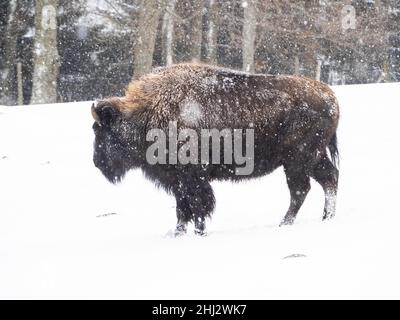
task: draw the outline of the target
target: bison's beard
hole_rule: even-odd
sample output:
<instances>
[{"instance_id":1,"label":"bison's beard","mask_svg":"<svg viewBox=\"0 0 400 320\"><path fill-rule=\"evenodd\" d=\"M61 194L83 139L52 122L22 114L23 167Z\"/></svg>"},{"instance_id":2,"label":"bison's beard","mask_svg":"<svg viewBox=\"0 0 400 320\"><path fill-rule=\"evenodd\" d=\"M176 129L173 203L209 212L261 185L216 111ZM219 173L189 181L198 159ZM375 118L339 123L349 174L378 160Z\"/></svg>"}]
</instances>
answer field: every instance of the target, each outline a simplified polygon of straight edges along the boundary
<instances>
[{"instance_id":1,"label":"bison's beard","mask_svg":"<svg viewBox=\"0 0 400 320\"><path fill-rule=\"evenodd\" d=\"M114 184L121 182L125 175L125 172L123 171L118 170L114 168L112 168L112 169L108 167L104 169L100 169L105 177L106 177L108 181Z\"/></svg>"},{"instance_id":2,"label":"bison's beard","mask_svg":"<svg viewBox=\"0 0 400 320\"><path fill-rule=\"evenodd\" d=\"M115 160L111 162L104 159L95 154L93 160L95 165L102 173L107 179L110 182L114 184L121 182L124 177L126 173L126 169L124 167L122 161L116 160Z\"/></svg>"}]
</instances>

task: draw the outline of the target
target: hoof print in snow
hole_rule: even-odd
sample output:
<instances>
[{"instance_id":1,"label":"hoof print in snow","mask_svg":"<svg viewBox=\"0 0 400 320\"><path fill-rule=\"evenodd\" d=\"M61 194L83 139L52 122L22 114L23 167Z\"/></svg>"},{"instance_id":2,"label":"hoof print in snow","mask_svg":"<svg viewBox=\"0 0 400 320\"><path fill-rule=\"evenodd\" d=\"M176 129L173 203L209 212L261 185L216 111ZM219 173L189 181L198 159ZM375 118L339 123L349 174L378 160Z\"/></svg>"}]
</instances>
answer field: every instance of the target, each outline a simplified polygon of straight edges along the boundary
<instances>
[{"instance_id":1,"label":"hoof print in snow","mask_svg":"<svg viewBox=\"0 0 400 320\"><path fill-rule=\"evenodd\" d=\"M297 258L304 258L308 257L304 254L292 254L290 255L285 257L282 259Z\"/></svg>"},{"instance_id":2,"label":"hoof print in snow","mask_svg":"<svg viewBox=\"0 0 400 320\"><path fill-rule=\"evenodd\" d=\"M50 161L46 161L42 163L40 164L42 165L49 165L50 163Z\"/></svg>"},{"instance_id":3,"label":"hoof print in snow","mask_svg":"<svg viewBox=\"0 0 400 320\"><path fill-rule=\"evenodd\" d=\"M109 213L98 215L97 214L96 218L101 218L110 216L117 215L117 213L116 213L112 212L114 213Z\"/></svg>"},{"instance_id":4,"label":"hoof print in snow","mask_svg":"<svg viewBox=\"0 0 400 320\"><path fill-rule=\"evenodd\" d=\"M6 156L2 156L2 158L0 159L5 160L9 158Z\"/></svg>"}]
</instances>

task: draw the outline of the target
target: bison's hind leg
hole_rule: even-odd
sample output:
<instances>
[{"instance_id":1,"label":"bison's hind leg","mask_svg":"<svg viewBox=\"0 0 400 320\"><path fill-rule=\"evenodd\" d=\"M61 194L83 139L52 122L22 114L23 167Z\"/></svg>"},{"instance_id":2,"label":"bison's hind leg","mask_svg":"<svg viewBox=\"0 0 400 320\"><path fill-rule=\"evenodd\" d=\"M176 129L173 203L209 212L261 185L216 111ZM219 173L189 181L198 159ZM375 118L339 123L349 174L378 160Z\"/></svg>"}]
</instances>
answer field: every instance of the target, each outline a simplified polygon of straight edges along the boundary
<instances>
[{"instance_id":1,"label":"bison's hind leg","mask_svg":"<svg viewBox=\"0 0 400 320\"><path fill-rule=\"evenodd\" d=\"M334 166L326 155L321 158L321 159L314 168L312 172L312 176L322 187L324 191L325 195L325 203L324 207L323 220L330 219L334 217L336 208L336 204L338 181L339 173L338 169Z\"/></svg>"},{"instance_id":2,"label":"bison's hind leg","mask_svg":"<svg viewBox=\"0 0 400 320\"><path fill-rule=\"evenodd\" d=\"M290 192L291 199L289 208L285 216L280 225L280 226L293 224L298 212L304 201L310 189L310 178L305 170L299 168L294 165L292 166L284 166L287 182Z\"/></svg>"}]
</instances>

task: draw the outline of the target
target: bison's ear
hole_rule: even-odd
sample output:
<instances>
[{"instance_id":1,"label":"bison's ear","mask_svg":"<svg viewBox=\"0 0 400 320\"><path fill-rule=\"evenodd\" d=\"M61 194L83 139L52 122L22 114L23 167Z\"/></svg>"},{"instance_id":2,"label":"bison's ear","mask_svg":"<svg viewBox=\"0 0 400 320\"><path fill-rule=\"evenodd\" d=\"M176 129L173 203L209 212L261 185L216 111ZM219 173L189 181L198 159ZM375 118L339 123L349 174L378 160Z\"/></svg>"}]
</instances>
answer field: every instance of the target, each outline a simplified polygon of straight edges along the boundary
<instances>
[{"instance_id":1,"label":"bison's ear","mask_svg":"<svg viewBox=\"0 0 400 320\"><path fill-rule=\"evenodd\" d=\"M100 101L97 105L97 106L92 105L92 114L95 121L101 125L106 126L107 126L115 122L116 120L121 114L120 110L111 104L110 104L105 101Z\"/></svg>"}]
</instances>

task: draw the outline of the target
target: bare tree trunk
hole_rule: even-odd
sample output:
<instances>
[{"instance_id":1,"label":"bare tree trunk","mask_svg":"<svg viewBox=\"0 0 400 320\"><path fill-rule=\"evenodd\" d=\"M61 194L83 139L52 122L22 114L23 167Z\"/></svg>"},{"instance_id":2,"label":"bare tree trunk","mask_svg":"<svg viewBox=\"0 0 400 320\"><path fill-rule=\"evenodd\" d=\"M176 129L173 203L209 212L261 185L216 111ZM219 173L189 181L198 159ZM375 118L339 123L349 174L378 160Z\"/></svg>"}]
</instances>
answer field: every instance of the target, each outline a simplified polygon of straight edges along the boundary
<instances>
[{"instance_id":1,"label":"bare tree trunk","mask_svg":"<svg viewBox=\"0 0 400 320\"><path fill-rule=\"evenodd\" d=\"M190 36L191 42L191 59L194 61L200 61L201 59L202 36L202 30L203 4L203 0L193 0L193 8L192 6L193 14L193 18L191 21L191 32Z\"/></svg>"},{"instance_id":2,"label":"bare tree trunk","mask_svg":"<svg viewBox=\"0 0 400 320\"><path fill-rule=\"evenodd\" d=\"M154 50L161 9L160 4L158 0L142 0L139 11L137 30L137 38L135 39L134 52L134 77L136 78L150 71L152 67Z\"/></svg>"},{"instance_id":3,"label":"bare tree trunk","mask_svg":"<svg viewBox=\"0 0 400 320\"><path fill-rule=\"evenodd\" d=\"M383 34L381 48L382 71L382 75L383 79L377 82L390 82L390 66L389 43L389 38L387 30L388 24L388 15L385 4L381 0L377 0L375 5L378 12L379 20L379 25L381 29L382 27L381 33Z\"/></svg>"},{"instance_id":4,"label":"bare tree trunk","mask_svg":"<svg viewBox=\"0 0 400 320\"><path fill-rule=\"evenodd\" d=\"M243 57L243 70L249 72L254 72L254 59L255 49L256 27L256 7L255 0L248 0L247 2L243 2L244 12L244 17L242 37L243 45L242 43Z\"/></svg>"},{"instance_id":5,"label":"bare tree trunk","mask_svg":"<svg viewBox=\"0 0 400 320\"><path fill-rule=\"evenodd\" d=\"M57 21L56 16L57 14L58 0L36 0L35 19L35 41L33 54L34 58L33 88L32 91L31 104L52 103L57 102L57 81L59 70L59 59L57 45Z\"/></svg>"},{"instance_id":6,"label":"bare tree trunk","mask_svg":"<svg viewBox=\"0 0 400 320\"><path fill-rule=\"evenodd\" d=\"M316 79L318 70L317 59L314 50L316 50L315 46L312 45L314 44L310 44L310 46L305 49L305 51L302 56L302 75L312 79Z\"/></svg>"},{"instance_id":7,"label":"bare tree trunk","mask_svg":"<svg viewBox=\"0 0 400 320\"><path fill-rule=\"evenodd\" d=\"M207 8L208 14L208 25L206 37L206 61L211 64L217 64L217 11L216 0L208 0Z\"/></svg>"},{"instance_id":8,"label":"bare tree trunk","mask_svg":"<svg viewBox=\"0 0 400 320\"><path fill-rule=\"evenodd\" d=\"M1 73L0 78L0 104L9 105L15 105L17 101L16 92L16 65L17 55L16 48L17 40L18 18L17 16L18 6L17 0L10 0L9 4L7 26L6 25L4 44L4 68Z\"/></svg>"},{"instance_id":9,"label":"bare tree trunk","mask_svg":"<svg viewBox=\"0 0 400 320\"><path fill-rule=\"evenodd\" d=\"M23 93L23 88L22 69L22 64L23 63L19 62L17 64L17 101L18 105L22 105L24 104Z\"/></svg>"},{"instance_id":10,"label":"bare tree trunk","mask_svg":"<svg viewBox=\"0 0 400 320\"><path fill-rule=\"evenodd\" d=\"M321 69L322 61L319 59L317 59L316 64L316 74L315 79L318 81L320 81L321 75Z\"/></svg>"},{"instance_id":11,"label":"bare tree trunk","mask_svg":"<svg viewBox=\"0 0 400 320\"><path fill-rule=\"evenodd\" d=\"M295 75L299 75L300 73L300 63L298 54L296 54L294 58L294 73Z\"/></svg>"},{"instance_id":12,"label":"bare tree trunk","mask_svg":"<svg viewBox=\"0 0 400 320\"><path fill-rule=\"evenodd\" d=\"M173 64L173 60L174 53L173 55L174 47L173 48L174 41L174 18L173 16L175 8L176 0L167 1L165 12L163 18L162 32L163 40L162 39L163 45L162 43L163 58L167 66Z\"/></svg>"}]
</instances>

